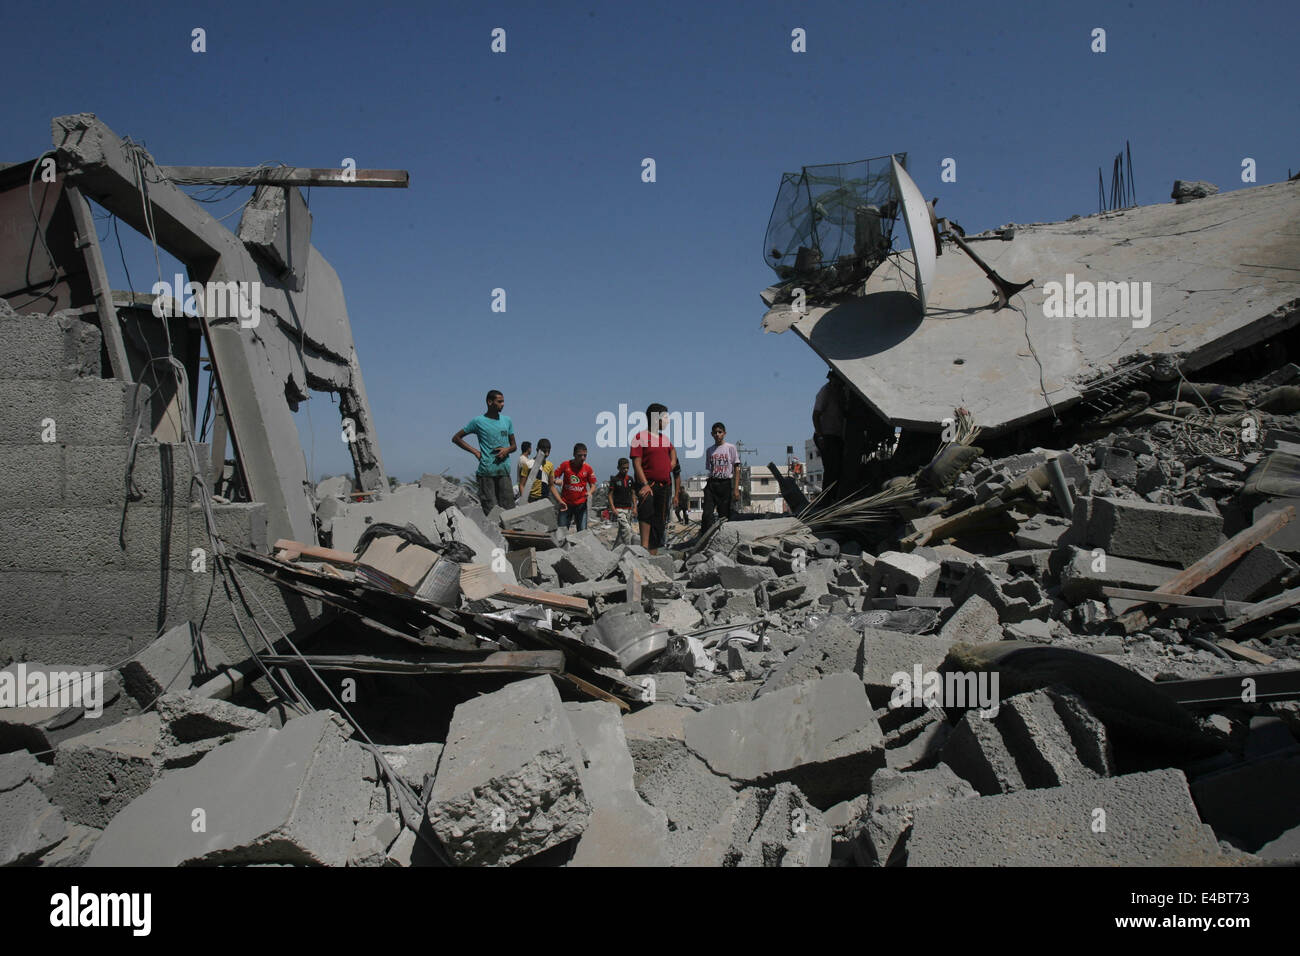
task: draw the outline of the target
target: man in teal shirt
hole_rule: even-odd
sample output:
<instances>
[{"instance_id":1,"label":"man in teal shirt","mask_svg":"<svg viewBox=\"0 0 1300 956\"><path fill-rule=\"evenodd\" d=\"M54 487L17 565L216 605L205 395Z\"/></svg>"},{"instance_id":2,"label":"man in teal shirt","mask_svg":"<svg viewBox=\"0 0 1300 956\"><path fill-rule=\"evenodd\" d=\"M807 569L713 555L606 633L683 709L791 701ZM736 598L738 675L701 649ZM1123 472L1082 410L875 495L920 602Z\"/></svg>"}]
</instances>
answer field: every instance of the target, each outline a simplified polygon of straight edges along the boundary
<instances>
[{"instance_id":1,"label":"man in teal shirt","mask_svg":"<svg viewBox=\"0 0 1300 956\"><path fill-rule=\"evenodd\" d=\"M515 503L509 457L517 448L511 419L503 414L504 396L499 390L490 390L486 397L487 408L485 413L473 419L453 437L453 443L478 458L476 474L481 507L486 515L497 504L503 509L512 509ZM478 449L464 442L465 435L474 434L478 440Z\"/></svg>"}]
</instances>

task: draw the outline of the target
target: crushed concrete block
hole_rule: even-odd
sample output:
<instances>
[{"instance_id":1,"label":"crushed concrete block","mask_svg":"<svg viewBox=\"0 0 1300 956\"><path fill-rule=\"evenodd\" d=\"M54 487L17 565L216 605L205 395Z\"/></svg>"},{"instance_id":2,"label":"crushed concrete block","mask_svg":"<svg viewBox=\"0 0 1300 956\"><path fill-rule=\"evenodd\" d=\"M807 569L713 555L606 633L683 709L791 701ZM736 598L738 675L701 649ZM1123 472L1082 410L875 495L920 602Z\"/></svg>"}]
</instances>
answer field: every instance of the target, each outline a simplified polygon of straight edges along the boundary
<instances>
[{"instance_id":1,"label":"crushed concrete block","mask_svg":"<svg viewBox=\"0 0 1300 956\"><path fill-rule=\"evenodd\" d=\"M975 798L976 792L947 766L940 765L934 769L905 773L887 768L878 769L870 781L870 792L862 827L873 861L882 866L901 864L905 856L905 848L916 811L921 807L936 806L954 801Z\"/></svg>"},{"instance_id":2,"label":"crushed concrete block","mask_svg":"<svg viewBox=\"0 0 1300 956\"><path fill-rule=\"evenodd\" d=\"M1216 547L1222 539L1223 517L1217 514L1170 505L1155 505L1148 502L1101 497L1093 499L1087 532L1090 545L1104 549L1109 554L1141 560L1171 563L1186 568Z\"/></svg>"},{"instance_id":3,"label":"crushed concrete block","mask_svg":"<svg viewBox=\"0 0 1300 956\"><path fill-rule=\"evenodd\" d=\"M1001 623L1008 624L1035 618L1046 620L1050 615L1052 603L1035 580L1029 577L1005 578L990 571L982 566L976 566L966 577L953 596L953 604L962 604L972 596L979 596L995 608Z\"/></svg>"},{"instance_id":4,"label":"crushed concrete block","mask_svg":"<svg viewBox=\"0 0 1300 956\"><path fill-rule=\"evenodd\" d=\"M581 834L589 822L592 810L582 787L583 754L553 682L547 675L511 683L500 690L462 703L456 708L427 805L428 823L455 862L509 864L524 859Z\"/></svg>"},{"instance_id":5,"label":"crushed concrete block","mask_svg":"<svg viewBox=\"0 0 1300 956\"><path fill-rule=\"evenodd\" d=\"M34 861L64 840L68 833L68 824L60 808L51 804L43 793L32 782L26 782L0 794L0 866L23 865Z\"/></svg>"},{"instance_id":6,"label":"crushed concrete block","mask_svg":"<svg viewBox=\"0 0 1300 956\"><path fill-rule=\"evenodd\" d=\"M973 786L979 793L987 795L1026 789L1026 785L1015 760L993 720L980 717L976 711L968 711L948 737L939 758Z\"/></svg>"},{"instance_id":7,"label":"crushed concrete block","mask_svg":"<svg viewBox=\"0 0 1300 956\"><path fill-rule=\"evenodd\" d=\"M569 546L564 549L562 555L555 565L555 570L562 582L569 584L597 581L611 573L618 564L618 556L591 538L581 538L575 535L568 538Z\"/></svg>"},{"instance_id":8,"label":"crushed concrete block","mask_svg":"<svg viewBox=\"0 0 1300 956\"><path fill-rule=\"evenodd\" d=\"M55 753L55 774L48 791L72 821L103 829L120 809L148 790L162 770L163 726L157 713L145 713L124 720L114 725L63 741Z\"/></svg>"},{"instance_id":9,"label":"crushed concrete block","mask_svg":"<svg viewBox=\"0 0 1300 956\"><path fill-rule=\"evenodd\" d=\"M1064 520L1041 517L1036 521L1032 520L1022 525L1013 536L1017 547L1027 549L1055 548L1063 535L1069 531L1070 523Z\"/></svg>"},{"instance_id":10,"label":"crushed concrete block","mask_svg":"<svg viewBox=\"0 0 1300 956\"><path fill-rule=\"evenodd\" d=\"M1002 703L996 722L1008 747L1017 757L1026 786L1032 789L1059 786L1095 778L1097 773L1084 764L1077 753L1070 733L1056 710L1054 693L1044 690L1013 696ZM1076 698L1077 705L1086 713L1086 707Z\"/></svg>"},{"instance_id":11,"label":"crushed concrete block","mask_svg":"<svg viewBox=\"0 0 1300 956\"><path fill-rule=\"evenodd\" d=\"M771 567L755 565L737 565L733 566L719 566L718 571L718 583L728 590L737 589L749 589L757 586L776 577L776 573Z\"/></svg>"},{"instance_id":12,"label":"crushed concrete block","mask_svg":"<svg viewBox=\"0 0 1300 956\"><path fill-rule=\"evenodd\" d=\"M0 794L14 789L29 781L41 786L49 782L52 773L47 766L41 763L31 754L24 750L0 754Z\"/></svg>"},{"instance_id":13,"label":"crushed concrete block","mask_svg":"<svg viewBox=\"0 0 1300 956\"><path fill-rule=\"evenodd\" d=\"M1068 732L1075 756L1094 774L1100 776L1115 776L1116 769L1110 741L1104 724L1095 716L1082 699L1064 688L1050 688L1047 692L1058 716Z\"/></svg>"},{"instance_id":14,"label":"crushed concrete block","mask_svg":"<svg viewBox=\"0 0 1300 956\"><path fill-rule=\"evenodd\" d=\"M80 867L86 865L92 850L103 831L99 829L73 823L68 825L68 830L66 838L52 849L40 856L39 865L43 867Z\"/></svg>"},{"instance_id":15,"label":"crushed concrete block","mask_svg":"<svg viewBox=\"0 0 1300 956\"><path fill-rule=\"evenodd\" d=\"M937 671L952 645L943 635L920 635L874 628L864 628L862 678L874 706L884 706L889 703L897 685L892 678L900 671L911 678L918 664L922 673Z\"/></svg>"},{"instance_id":16,"label":"crushed concrete block","mask_svg":"<svg viewBox=\"0 0 1300 956\"><path fill-rule=\"evenodd\" d=\"M666 597L679 593L679 588L670 572L666 572L656 559L665 555L642 558L630 553L625 553L618 557L617 567L626 585L631 587L639 582L640 593L644 596Z\"/></svg>"},{"instance_id":17,"label":"crushed concrete block","mask_svg":"<svg viewBox=\"0 0 1300 956\"><path fill-rule=\"evenodd\" d=\"M1138 465L1135 453L1129 449L1116 446L1099 446L1094 453L1094 466L1103 470L1114 483L1131 488L1138 478Z\"/></svg>"},{"instance_id":18,"label":"crushed concrete block","mask_svg":"<svg viewBox=\"0 0 1300 956\"><path fill-rule=\"evenodd\" d=\"M723 553L708 551L697 558L687 563L688 579L690 588L707 588L720 584L720 573L723 568L736 567L736 562Z\"/></svg>"},{"instance_id":19,"label":"crushed concrete block","mask_svg":"<svg viewBox=\"0 0 1300 956\"><path fill-rule=\"evenodd\" d=\"M1217 864L1224 858L1212 830L1200 820L1181 770L1159 770L1091 781L1060 787L980 797L917 809L907 849L909 866L1202 866ZM1097 827L1099 809L1104 813L1105 830Z\"/></svg>"},{"instance_id":20,"label":"crushed concrete block","mask_svg":"<svg viewBox=\"0 0 1300 956\"><path fill-rule=\"evenodd\" d=\"M565 708L584 755L584 790L592 807L591 819L579 839L569 866L668 866L668 818L663 811L645 802L635 790L634 767L617 705L607 702L566 703Z\"/></svg>"},{"instance_id":21,"label":"crushed concrete block","mask_svg":"<svg viewBox=\"0 0 1300 956\"><path fill-rule=\"evenodd\" d=\"M1002 639L997 610L988 601L976 594L968 594L964 601L960 602L953 613L940 629L938 637L948 642L948 646L957 643L976 645Z\"/></svg>"},{"instance_id":22,"label":"crushed concrete block","mask_svg":"<svg viewBox=\"0 0 1300 956\"><path fill-rule=\"evenodd\" d=\"M942 568L940 564L914 553L887 551L877 556L870 575L868 597L905 595L919 597L929 597L935 594Z\"/></svg>"},{"instance_id":23,"label":"crushed concrete block","mask_svg":"<svg viewBox=\"0 0 1300 956\"><path fill-rule=\"evenodd\" d=\"M922 711L919 716L909 720L886 734L886 766L900 770L921 769L935 762L951 731L945 712L937 707L930 707Z\"/></svg>"},{"instance_id":24,"label":"crushed concrete block","mask_svg":"<svg viewBox=\"0 0 1300 956\"><path fill-rule=\"evenodd\" d=\"M751 589L726 589L726 601L723 608L723 617L729 623L735 623L752 620L761 616L761 612L755 590Z\"/></svg>"},{"instance_id":25,"label":"crushed concrete block","mask_svg":"<svg viewBox=\"0 0 1300 956\"><path fill-rule=\"evenodd\" d=\"M828 865L831 857L833 831L816 808L810 805L798 788L787 782L770 789L746 789L726 811L704 841L692 864L699 866L747 867L823 867Z\"/></svg>"},{"instance_id":26,"label":"crushed concrete block","mask_svg":"<svg viewBox=\"0 0 1300 956\"><path fill-rule=\"evenodd\" d=\"M529 532L550 532L558 529L558 517L556 507L548 497L537 501L518 505L512 509L502 512L501 521L503 527L510 530Z\"/></svg>"},{"instance_id":27,"label":"crushed concrete block","mask_svg":"<svg viewBox=\"0 0 1300 956\"><path fill-rule=\"evenodd\" d=\"M783 517L779 518L735 521L729 521L722 525L705 546L709 551L731 555L741 544L770 543L778 540L787 552L802 546L810 562L816 552L817 538L808 532L806 525L796 517Z\"/></svg>"},{"instance_id":28,"label":"crushed concrete block","mask_svg":"<svg viewBox=\"0 0 1300 956\"><path fill-rule=\"evenodd\" d=\"M270 717L266 714L221 700L196 698L188 695L165 694L156 701L154 709L163 722L166 732L177 742L188 743L237 734L245 731L271 726Z\"/></svg>"},{"instance_id":29,"label":"crushed concrete block","mask_svg":"<svg viewBox=\"0 0 1300 956\"><path fill-rule=\"evenodd\" d=\"M1258 857L1271 863L1280 863L1294 866L1300 863L1300 825L1286 831L1280 836L1261 847L1255 852Z\"/></svg>"},{"instance_id":30,"label":"crushed concrete block","mask_svg":"<svg viewBox=\"0 0 1300 956\"><path fill-rule=\"evenodd\" d=\"M182 693L189 688L200 686L231 662L217 644L203 637L187 622L170 629L122 667L121 671L127 692L142 706L147 706L164 693Z\"/></svg>"},{"instance_id":31,"label":"crushed concrete block","mask_svg":"<svg viewBox=\"0 0 1300 956\"><path fill-rule=\"evenodd\" d=\"M455 506L450 506L436 516L436 524L446 529L444 537L464 544L474 552L476 563L486 564L494 568L499 578L506 584L518 584L513 567L507 562L494 561L497 552L504 556L505 550L504 543L495 544L471 518Z\"/></svg>"},{"instance_id":32,"label":"crushed concrete block","mask_svg":"<svg viewBox=\"0 0 1300 956\"><path fill-rule=\"evenodd\" d=\"M776 691L751 701L719 705L685 718L686 744L716 772L743 782L793 782L818 806L827 806L860 792L867 775L884 762L883 738L860 679L852 674L837 673Z\"/></svg>"},{"instance_id":33,"label":"crushed concrete block","mask_svg":"<svg viewBox=\"0 0 1300 956\"><path fill-rule=\"evenodd\" d=\"M657 623L681 633L692 630L701 626L703 618L699 611L688 602L681 599L675 599L657 606Z\"/></svg>"},{"instance_id":34,"label":"crushed concrete block","mask_svg":"<svg viewBox=\"0 0 1300 956\"><path fill-rule=\"evenodd\" d=\"M52 751L61 741L116 722L138 711L136 704L123 692L120 672L93 665L88 667L53 665L34 662L18 662L0 670L6 693L0 700L0 753L21 749L43 754Z\"/></svg>"},{"instance_id":35,"label":"crushed concrete block","mask_svg":"<svg viewBox=\"0 0 1300 956\"><path fill-rule=\"evenodd\" d=\"M1263 599L1288 586L1300 570L1300 565L1264 543L1254 547L1241 558L1196 589L1195 594L1233 601L1254 602Z\"/></svg>"},{"instance_id":36,"label":"crushed concrete block","mask_svg":"<svg viewBox=\"0 0 1300 956\"><path fill-rule=\"evenodd\" d=\"M1062 566L1059 575L1062 596L1072 604L1079 604L1087 599L1102 599L1102 588L1107 586L1143 589L1153 589L1163 585L1179 572L1174 568L1118 557L1110 554L1096 555L1092 551L1069 547L1066 552L1067 557Z\"/></svg>"},{"instance_id":37,"label":"crushed concrete block","mask_svg":"<svg viewBox=\"0 0 1300 956\"><path fill-rule=\"evenodd\" d=\"M813 679L835 673L862 673L863 637L843 617L831 616L806 637L804 641L777 666L755 695L757 697Z\"/></svg>"},{"instance_id":38,"label":"crushed concrete block","mask_svg":"<svg viewBox=\"0 0 1300 956\"><path fill-rule=\"evenodd\" d=\"M169 772L115 816L91 851L88 866L161 866L272 863L342 866L351 848L355 824L369 816L373 786L364 778L373 766L373 758L348 737L338 715L323 711L289 720L280 730L265 728L248 732L217 748L192 767ZM207 829L196 833L192 824L199 809Z\"/></svg>"},{"instance_id":39,"label":"crushed concrete block","mask_svg":"<svg viewBox=\"0 0 1300 956\"><path fill-rule=\"evenodd\" d=\"M1192 181L1174 180L1170 198L1174 199L1176 204L1183 204L1197 199L1204 198L1217 194L1219 190L1216 185L1207 181Z\"/></svg>"}]
</instances>

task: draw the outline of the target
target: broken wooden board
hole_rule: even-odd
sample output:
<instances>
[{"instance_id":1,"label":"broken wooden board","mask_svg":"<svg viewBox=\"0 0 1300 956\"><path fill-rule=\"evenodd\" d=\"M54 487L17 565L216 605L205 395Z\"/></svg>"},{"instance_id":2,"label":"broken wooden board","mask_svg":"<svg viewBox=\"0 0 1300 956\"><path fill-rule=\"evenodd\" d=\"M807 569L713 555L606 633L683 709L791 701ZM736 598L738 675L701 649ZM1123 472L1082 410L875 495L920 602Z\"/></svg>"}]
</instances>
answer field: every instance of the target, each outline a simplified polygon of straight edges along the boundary
<instances>
[{"instance_id":1,"label":"broken wooden board","mask_svg":"<svg viewBox=\"0 0 1300 956\"><path fill-rule=\"evenodd\" d=\"M557 650L536 651L495 651L477 654L437 655L371 655L359 654L327 655L281 655L259 654L259 658L269 666L310 666L317 670L338 670L359 673L371 673L395 675L459 675L505 673L536 674L563 674L565 667L564 653Z\"/></svg>"}]
</instances>

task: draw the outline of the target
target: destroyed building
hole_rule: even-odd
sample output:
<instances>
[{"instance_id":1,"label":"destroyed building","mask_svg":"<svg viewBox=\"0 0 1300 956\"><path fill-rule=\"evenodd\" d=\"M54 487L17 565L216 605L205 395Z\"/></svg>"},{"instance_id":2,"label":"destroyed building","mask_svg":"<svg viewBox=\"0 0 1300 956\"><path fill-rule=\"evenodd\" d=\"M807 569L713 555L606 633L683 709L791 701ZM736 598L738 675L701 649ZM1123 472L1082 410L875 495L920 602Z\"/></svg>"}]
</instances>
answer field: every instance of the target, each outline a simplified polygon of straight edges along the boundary
<instances>
[{"instance_id":1,"label":"destroyed building","mask_svg":"<svg viewBox=\"0 0 1300 956\"><path fill-rule=\"evenodd\" d=\"M787 483L792 517L737 516L701 534L679 527L661 554L614 542L612 527L564 534L548 501L485 515L468 489L440 474L389 489L337 274L310 244L311 220L297 186L329 184L330 170L168 168L88 114L56 118L52 152L0 171L0 209L22 229L0 257L3 584L0 600L0 862L16 865L479 865L660 866L1253 865L1300 860L1300 622L1300 524L1300 372L1288 333L1300 317L1295 182L968 239L1002 272L1046 282L1092 266L1098 280L1153 282L1156 302L1187 288L1145 328L1042 320L1041 286L1023 293L1031 305L988 311L977 269L945 249L923 310L889 241L900 198L874 173L873 210L841 255L854 257L795 312L772 290L768 326L787 323L845 377L857 398L858 460L870 434L897 426L922 436L859 474L862 496L808 503ZM92 223L92 201L179 258L194 283L259 283L259 321L240 309L157 310L157 299L111 290ZM290 413L310 391L334 392L354 435L355 475L311 483ZM215 221L179 187L211 181L258 187L236 231ZM211 364L213 439L201 442L201 357ZM403 185L401 173L357 170L356 184ZM795 248L786 283L821 264ZM1020 352L1027 328L1044 368Z\"/></svg>"}]
</instances>

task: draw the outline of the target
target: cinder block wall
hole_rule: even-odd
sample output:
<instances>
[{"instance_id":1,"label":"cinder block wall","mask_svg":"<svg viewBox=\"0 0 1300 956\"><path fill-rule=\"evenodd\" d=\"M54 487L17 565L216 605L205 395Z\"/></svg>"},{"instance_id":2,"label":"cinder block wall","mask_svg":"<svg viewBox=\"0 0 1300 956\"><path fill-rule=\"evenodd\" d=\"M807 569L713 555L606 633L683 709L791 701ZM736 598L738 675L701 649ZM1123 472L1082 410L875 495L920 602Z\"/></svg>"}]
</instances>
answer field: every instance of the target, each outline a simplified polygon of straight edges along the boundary
<instances>
[{"instance_id":1,"label":"cinder block wall","mask_svg":"<svg viewBox=\"0 0 1300 956\"><path fill-rule=\"evenodd\" d=\"M143 441L137 448L134 483L144 497L126 507L125 472L134 417L135 386L100 377L100 331L73 314L17 316L0 298L0 665L22 660L76 664L115 664L144 648L163 629L202 616L214 578L212 554L203 555L204 570L195 571L195 549L210 550L201 510L191 489L191 464L184 446ZM231 545L267 552L265 505L219 504L213 506L219 534ZM317 604L283 596L279 588L248 571L240 579L286 631L321 613ZM236 661L247 658L219 581L203 631ZM198 445L200 468L207 469L209 445ZM263 618L263 627L275 638L280 634Z\"/></svg>"}]
</instances>

